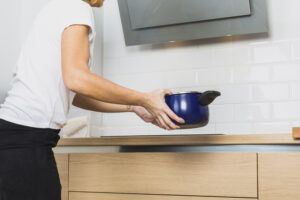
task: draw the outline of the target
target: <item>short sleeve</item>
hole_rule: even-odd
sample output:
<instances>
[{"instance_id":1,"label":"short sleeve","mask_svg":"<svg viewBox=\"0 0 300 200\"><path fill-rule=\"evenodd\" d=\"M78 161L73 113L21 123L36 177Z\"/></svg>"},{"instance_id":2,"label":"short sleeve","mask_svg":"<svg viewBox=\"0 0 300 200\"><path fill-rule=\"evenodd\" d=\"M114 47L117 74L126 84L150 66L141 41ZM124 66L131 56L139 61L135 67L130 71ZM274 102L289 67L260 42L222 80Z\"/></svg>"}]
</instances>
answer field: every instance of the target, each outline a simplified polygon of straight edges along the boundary
<instances>
[{"instance_id":1,"label":"short sleeve","mask_svg":"<svg viewBox=\"0 0 300 200\"><path fill-rule=\"evenodd\" d=\"M89 35L90 39L94 38L96 33L95 30L94 18L92 8L86 3L80 0L81 1L73 1L72 5L69 5L69 6L65 12L62 17L62 32L68 27L72 25L85 25L89 27L90 27L90 33Z\"/></svg>"}]
</instances>

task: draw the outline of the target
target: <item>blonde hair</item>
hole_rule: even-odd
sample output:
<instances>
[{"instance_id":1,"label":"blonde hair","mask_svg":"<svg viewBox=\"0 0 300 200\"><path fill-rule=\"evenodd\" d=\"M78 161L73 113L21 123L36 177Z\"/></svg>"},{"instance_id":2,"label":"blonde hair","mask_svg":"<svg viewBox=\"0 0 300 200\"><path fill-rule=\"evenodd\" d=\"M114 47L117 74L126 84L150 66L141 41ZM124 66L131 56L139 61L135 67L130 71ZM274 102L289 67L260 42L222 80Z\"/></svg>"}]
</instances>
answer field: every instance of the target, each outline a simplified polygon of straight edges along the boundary
<instances>
[{"instance_id":1,"label":"blonde hair","mask_svg":"<svg viewBox=\"0 0 300 200\"><path fill-rule=\"evenodd\" d=\"M102 1L100 0L83 0L88 3L92 6L98 6L99 5L99 1Z\"/></svg>"}]
</instances>

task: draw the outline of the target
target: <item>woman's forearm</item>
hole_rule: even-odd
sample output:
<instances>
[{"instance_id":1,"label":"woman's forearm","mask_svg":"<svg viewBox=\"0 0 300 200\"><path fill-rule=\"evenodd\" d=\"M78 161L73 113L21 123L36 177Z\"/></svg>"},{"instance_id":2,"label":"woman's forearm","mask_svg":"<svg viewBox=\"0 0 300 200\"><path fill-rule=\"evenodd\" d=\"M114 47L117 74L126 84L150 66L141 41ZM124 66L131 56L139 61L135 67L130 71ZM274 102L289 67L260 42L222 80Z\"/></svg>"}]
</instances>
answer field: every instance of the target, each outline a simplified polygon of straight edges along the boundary
<instances>
[{"instance_id":1,"label":"woman's forearm","mask_svg":"<svg viewBox=\"0 0 300 200\"><path fill-rule=\"evenodd\" d=\"M132 112L132 106L128 105L113 104L99 101L80 94L77 94L74 99L73 101L73 105L80 108L92 111L98 112L111 113L128 112Z\"/></svg>"},{"instance_id":2,"label":"woman's forearm","mask_svg":"<svg viewBox=\"0 0 300 200\"><path fill-rule=\"evenodd\" d=\"M76 68L71 72L70 71L65 82L66 86L71 90L77 93L91 98L97 100L104 102L115 104L130 105L143 105L147 102L146 94L120 86L102 77L92 73L88 70L84 70Z\"/></svg>"}]
</instances>

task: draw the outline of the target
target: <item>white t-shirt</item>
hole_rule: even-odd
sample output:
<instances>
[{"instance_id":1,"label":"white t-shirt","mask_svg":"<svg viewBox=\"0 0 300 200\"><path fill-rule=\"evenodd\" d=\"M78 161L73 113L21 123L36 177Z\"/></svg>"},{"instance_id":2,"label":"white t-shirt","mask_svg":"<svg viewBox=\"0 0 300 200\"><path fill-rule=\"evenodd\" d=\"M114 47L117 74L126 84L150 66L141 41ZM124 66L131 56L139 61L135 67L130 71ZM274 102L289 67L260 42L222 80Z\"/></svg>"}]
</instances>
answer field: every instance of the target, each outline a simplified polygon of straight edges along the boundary
<instances>
[{"instance_id":1,"label":"white t-shirt","mask_svg":"<svg viewBox=\"0 0 300 200\"><path fill-rule=\"evenodd\" d=\"M72 102L75 95L72 91L68 90L63 82L61 60L61 40L63 31L71 25L78 24L86 25L90 27L89 39L90 43L90 66L92 62L95 33L95 28L93 12L89 4L80 0L51 0L40 12L37 17L26 41L23 46L22 50L15 69L12 84L12 89L9 91L8 96L0 108L0 118L10 122L31 127L42 128L61 129L64 125Z\"/></svg>"}]
</instances>

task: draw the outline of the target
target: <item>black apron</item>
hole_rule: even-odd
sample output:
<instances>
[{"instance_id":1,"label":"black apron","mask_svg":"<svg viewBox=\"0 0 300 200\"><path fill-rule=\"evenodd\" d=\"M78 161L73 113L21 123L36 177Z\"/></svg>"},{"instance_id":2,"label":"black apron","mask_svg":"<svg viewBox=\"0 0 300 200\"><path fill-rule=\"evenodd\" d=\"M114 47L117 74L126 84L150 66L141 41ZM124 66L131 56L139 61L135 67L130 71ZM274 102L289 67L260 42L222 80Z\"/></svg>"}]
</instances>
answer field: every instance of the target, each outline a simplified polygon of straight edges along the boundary
<instances>
[{"instance_id":1,"label":"black apron","mask_svg":"<svg viewBox=\"0 0 300 200\"><path fill-rule=\"evenodd\" d=\"M61 200L61 186L57 169L56 163L52 149L57 143L59 139L59 130L34 128L15 124L0 119L0 200Z\"/></svg>"}]
</instances>

